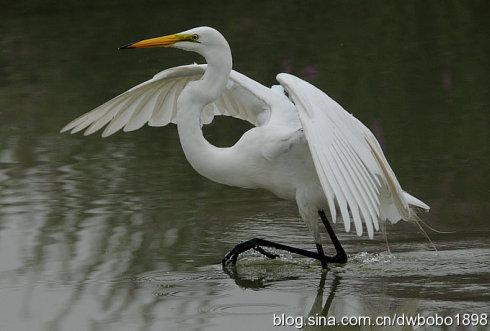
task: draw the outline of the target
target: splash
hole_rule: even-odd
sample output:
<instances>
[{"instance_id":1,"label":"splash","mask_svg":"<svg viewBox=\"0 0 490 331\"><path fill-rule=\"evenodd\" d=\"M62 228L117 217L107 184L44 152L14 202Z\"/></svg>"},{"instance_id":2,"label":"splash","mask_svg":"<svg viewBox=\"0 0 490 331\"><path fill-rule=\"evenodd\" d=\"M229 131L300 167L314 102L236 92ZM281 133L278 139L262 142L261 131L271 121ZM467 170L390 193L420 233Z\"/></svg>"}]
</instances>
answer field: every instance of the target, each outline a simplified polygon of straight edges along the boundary
<instances>
[{"instance_id":1,"label":"splash","mask_svg":"<svg viewBox=\"0 0 490 331\"><path fill-rule=\"evenodd\" d=\"M383 252L379 253L360 252L350 256L350 262L365 264L389 263L393 262L395 259L396 261L396 256L390 253Z\"/></svg>"}]
</instances>

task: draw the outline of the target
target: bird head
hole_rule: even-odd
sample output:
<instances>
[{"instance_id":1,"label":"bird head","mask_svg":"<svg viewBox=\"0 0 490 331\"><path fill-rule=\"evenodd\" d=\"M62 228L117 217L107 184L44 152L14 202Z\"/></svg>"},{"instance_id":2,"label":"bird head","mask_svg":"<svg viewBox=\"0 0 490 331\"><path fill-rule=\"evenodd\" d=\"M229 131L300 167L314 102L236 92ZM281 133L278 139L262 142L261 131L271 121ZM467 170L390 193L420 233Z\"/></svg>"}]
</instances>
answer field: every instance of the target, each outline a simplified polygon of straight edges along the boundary
<instances>
[{"instance_id":1,"label":"bird head","mask_svg":"<svg viewBox=\"0 0 490 331\"><path fill-rule=\"evenodd\" d=\"M210 27L198 27L189 30L174 34L153 38L143 40L126 45L119 48L120 49L154 48L161 47L171 47L196 52L202 55L206 55L206 53L214 48L225 46L229 48L228 44L220 32Z\"/></svg>"}]
</instances>

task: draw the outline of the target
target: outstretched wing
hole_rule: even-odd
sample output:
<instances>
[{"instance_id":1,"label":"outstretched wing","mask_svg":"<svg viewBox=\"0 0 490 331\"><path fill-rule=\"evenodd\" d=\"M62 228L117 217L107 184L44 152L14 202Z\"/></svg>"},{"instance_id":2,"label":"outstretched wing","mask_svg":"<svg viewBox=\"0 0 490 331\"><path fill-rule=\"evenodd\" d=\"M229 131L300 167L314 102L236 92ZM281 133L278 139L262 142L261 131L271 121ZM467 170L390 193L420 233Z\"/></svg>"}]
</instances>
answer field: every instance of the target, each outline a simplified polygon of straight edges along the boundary
<instances>
[{"instance_id":1,"label":"outstretched wing","mask_svg":"<svg viewBox=\"0 0 490 331\"><path fill-rule=\"evenodd\" d=\"M374 229L379 230L379 221L388 219L393 222L403 219L409 220L410 210L404 194L377 141L369 129L353 116L347 112L337 103L316 87L294 76L287 74L278 74L277 79L286 90L296 106L308 143L320 181L328 202L332 219L336 221L336 205L338 206L347 231L350 231L350 220L352 215L358 236L363 233L362 222L365 223L369 237L373 236Z\"/></svg>"},{"instance_id":2,"label":"outstretched wing","mask_svg":"<svg viewBox=\"0 0 490 331\"><path fill-rule=\"evenodd\" d=\"M201 79L207 65L198 65L194 64L172 68L159 73L149 80L142 83L119 95L100 106L72 121L63 128L61 132L69 131L75 133L85 129L84 135L92 134L107 125L101 136L106 137L120 130L129 131L137 130L147 123L151 126L164 126L170 123L176 123L177 105L177 99L184 88L189 82ZM203 124L210 123L214 115L221 115L232 116L249 122L257 126L263 125L269 119L270 109L267 88L237 72L232 71L227 85L220 98L213 103L206 106L203 112L201 120Z\"/></svg>"}]
</instances>

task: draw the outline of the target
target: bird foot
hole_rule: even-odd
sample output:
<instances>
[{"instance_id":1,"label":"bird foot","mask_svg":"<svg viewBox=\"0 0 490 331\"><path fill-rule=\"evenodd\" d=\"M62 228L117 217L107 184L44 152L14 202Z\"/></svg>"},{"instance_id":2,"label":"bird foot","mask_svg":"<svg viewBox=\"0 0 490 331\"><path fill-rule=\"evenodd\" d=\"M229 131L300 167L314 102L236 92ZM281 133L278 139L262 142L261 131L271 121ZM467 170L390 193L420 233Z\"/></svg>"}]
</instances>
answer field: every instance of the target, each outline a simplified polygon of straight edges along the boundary
<instances>
[{"instance_id":1,"label":"bird foot","mask_svg":"<svg viewBox=\"0 0 490 331\"><path fill-rule=\"evenodd\" d=\"M255 238L246 241L238 244L231 250L225 256L222 261L222 264L225 265L230 264L235 265L240 254L252 249L262 254L268 258L273 259L279 257L279 255L271 253L267 251L260 246L261 239Z\"/></svg>"},{"instance_id":2,"label":"bird foot","mask_svg":"<svg viewBox=\"0 0 490 331\"><path fill-rule=\"evenodd\" d=\"M222 261L223 266L230 264L235 265L240 254L249 250L253 249L271 259L279 257L277 254L273 254L263 249L263 247L267 247L287 251L291 253L298 254L307 257L319 260L323 268L327 268L328 263L347 263L347 256L341 247L339 242L337 252L336 256L326 256L323 251L323 249L320 244L317 244L317 248L318 252L313 252L299 248L293 247L258 238L254 238L252 239L238 244L226 254Z\"/></svg>"}]
</instances>

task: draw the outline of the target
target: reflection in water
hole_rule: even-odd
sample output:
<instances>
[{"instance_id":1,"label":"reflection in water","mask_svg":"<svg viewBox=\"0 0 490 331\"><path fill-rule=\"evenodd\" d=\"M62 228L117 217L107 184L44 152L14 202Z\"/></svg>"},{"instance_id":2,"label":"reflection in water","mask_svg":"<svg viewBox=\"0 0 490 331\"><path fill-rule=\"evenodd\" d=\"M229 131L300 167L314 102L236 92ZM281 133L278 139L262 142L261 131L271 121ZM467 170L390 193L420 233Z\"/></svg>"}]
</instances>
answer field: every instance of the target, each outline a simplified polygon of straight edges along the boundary
<instances>
[{"instance_id":1,"label":"reflection in water","mask_svg":"<svg viewBox=\"0 0 490 331\"><path fill-rule=\"evenodd\" d=\"M272 329L272 313L284 313L296 317L328 311L329 316L378 315L396 311L446 315L464 312L486 312L490 300L489 183L489 125L487 75L488 49L486 3L423 3L362 4L314 2L315 11L304 11L301 3L229 3L219 11L197 2L185 5L160 2L142 3L103 0L89 6L77 1L10 3L1 7L0 24L5 37L0 40L0 272L0 330L115 329L170 329L229 330L231 325L238 329ZM270 86L277 71L291 71L313 81L381 135L385 151L403 186L430 203L432 211L423 219L438 229L456 231L452 234L430 234L441 252L436 255L411 223L389 226L388 237L393 256L383 253L385 245L381 234L371 241L338 231L351 262L343 267L334 266L323 275L317 262L286 254L274 262L249 254L239 261L235 274L225 275L219 263L226 251L237 242L258 236L312 250L312 240L297 216L296 206L263 192L235 189L212 183L198 176L185 162L175 127L143 129L102 140L98 137L60 136L58 131L64 123L164 68L200 60L191 55L173 51L116 54L117 46L142 37L180 30L205 23L224 31L234 50L235 68ZM206 136L218 145L229 145L247 125L220 119L206 129Z\"/></svg>"},{"instance_id":2,"label":"reflection in water","mask_svg":"<svg viewBox=\"0 0 490 331\"><path fill-rule=\"evenodd\" d=\"M334 298L338 287L340 285L341 277L334 273L334 278L332 282L329 287L329 292L325 300L325 303L322 307L322 303L324 298L324 291L326 275L327 271L323 271L321 275L320 282L318 286L317 294L314 302L307 316L322 316L327 317Z\"/></svg>"},{"instance_id":3,"label":"reflection in water","mask_svg":"<svg viewBox=\"0 0 490 331\"><path fill-rule=\"evenodd\" d=\"M310 317L317 321L321 320L321 317L328 317L330 308L334 299L338 288L341 282L341 277L335 270L333 273L333 278L330 284L327 285L328 293L325 298L324 292L326 280L328 272L326 269L319 270L320 276L319 282L315 298L307 314L303 319L304 323ZM223 271L231 277L239 287L246 289L259 289L267 287L263 277L257 278L258 277L249 278L242 276L238 271L236 266L231 265L227 267L223 267ZM276 278L273 282L285 282L298 279L300 277L291 277L287 276L281 279ZM303 329L308 330L312 327L308 325L304 325Z\"/></svg>"}]
</instances>

